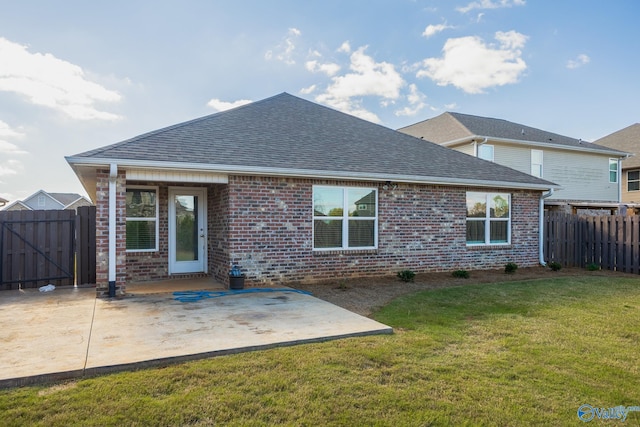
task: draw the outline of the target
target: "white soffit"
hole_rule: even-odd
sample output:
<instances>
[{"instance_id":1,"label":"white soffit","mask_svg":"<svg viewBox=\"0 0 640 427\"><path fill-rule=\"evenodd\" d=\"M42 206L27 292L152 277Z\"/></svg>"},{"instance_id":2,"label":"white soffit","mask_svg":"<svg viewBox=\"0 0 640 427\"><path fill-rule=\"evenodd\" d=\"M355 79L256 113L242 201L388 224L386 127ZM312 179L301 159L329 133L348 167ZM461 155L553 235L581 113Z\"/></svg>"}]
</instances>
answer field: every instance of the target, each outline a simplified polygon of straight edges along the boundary
<instances>
[{"instance_id":1,"label":"white soffit","mask_svg":"<svg viewBox=\"0 0 640 427\"><path fill-rule=\"evenodd\" d=\"M176 182L201 183L220 183L224 184L228 183L228 176L225 174L220 174L208 172L196 171L175 171L165 170L143 169L126 169L126 180L153 181Z\"/></svg>"}]
</instances>

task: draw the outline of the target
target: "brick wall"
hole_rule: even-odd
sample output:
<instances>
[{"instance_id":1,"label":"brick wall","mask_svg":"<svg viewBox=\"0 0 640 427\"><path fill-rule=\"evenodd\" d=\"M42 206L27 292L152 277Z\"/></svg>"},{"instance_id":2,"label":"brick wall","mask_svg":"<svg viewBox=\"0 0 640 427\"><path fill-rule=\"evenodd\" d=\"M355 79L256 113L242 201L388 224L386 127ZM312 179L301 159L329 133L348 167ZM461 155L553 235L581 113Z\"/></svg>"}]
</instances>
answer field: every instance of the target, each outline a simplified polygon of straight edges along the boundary
<instances>
[{"instance_id":1,"label":"brick wall","mask_svg":"<svg viewBox=\"0 0 640 427\"><path fill-rule=\"evenodd\" d=\"M209 269L214 278L222 283L227 283L228 279L228 273L231 266L229 256L228 238L229 228L229 187L226 185L216 185L210 190L208 199L209 245L208 251L209 261Z\"/></svg>"},{"instance_id":2,"label":"brick wall","mask_svg":"<svg viewBox=\"0 0 640 427\"><path fill-rule=\"evenodd\" d=\"M312 238L312 188L313 184L351 186L374 186L355 182L230 176L229 181L229 255L231 263L240 265L250 281L261 283L277 281L312 281L345 276L370 276L393 273L406 268L419 272L502 268L508 262L514 262L523 267L536 265L538 261L538 193L514 190L510 192L512 196L512 242L509 246L466 247L466 188L401 184L395 189L379 189L379 242L377 250L314 252ZM484 191L474 187L472 191Z\"/></svg>"},{"instance_id":3,"label":"brick wall","mask_svg":"<svg viewBox=\"0 0 640 427\"><path fill-rule=\"evenodd\" d=\"M379 235L378 250L313 252L312 185L374 186L378 183L365 184L355 181L341 181L229 176L229 185L217 184L207 186L208 246L208 261L209 275L226 284L229 268L237 263L248 276L248 285L275 282L320 280L341 277L373 276L411 269L417 272L489 269L502 268L508 262L514 262L522 267L538 265L538 192L511 190L511 245L468 248L465 241L466 229L466 190L484 191L476 188L400 184L396 189L379 189ZM117 228L119 236L117 251L117 285L124 288L126 282L168 279L168 273L168 184L160 182L127 182L128 186L149 185L158 187L159 209L159 250L155 252L125 253L126 222L124 173L118 174L117 209ZM108 170L98 170L97 179L97 284L104 289L108 284ZM199 277L203 274L194 274L177 277Z\"/></svg>"}]
</instances>

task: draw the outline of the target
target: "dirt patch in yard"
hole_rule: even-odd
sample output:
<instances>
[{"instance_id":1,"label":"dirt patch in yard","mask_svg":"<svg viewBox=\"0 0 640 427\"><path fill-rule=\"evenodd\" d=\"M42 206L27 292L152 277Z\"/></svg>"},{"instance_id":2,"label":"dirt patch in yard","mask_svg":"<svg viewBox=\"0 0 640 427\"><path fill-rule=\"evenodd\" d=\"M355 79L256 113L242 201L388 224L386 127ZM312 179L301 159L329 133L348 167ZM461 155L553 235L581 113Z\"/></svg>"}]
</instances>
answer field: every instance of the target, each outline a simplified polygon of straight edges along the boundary
<instances>
[{"instance_id":1,"label":"dirt patch in yard","mask_svg":"<svg viewBox=\"0 0 640 427\"><path fill-rule=\"evenodd\" d=\"M370 278L340 279L314 284L293 284L289 286L311 292L316 297L322 299L364 316L370 316L372 312L388 303L399 296L421 290L467 285L537 279L578 276L601 276L637 278L637 275L633 275L608 271L589 271L578 268L564 268L559 271L553 271L548 268L541 267L519 268L514 274L506 274L504 270L469 271L469 278L454 278L451 272L441 273L420 273L415 276L414 282L402 282L395 276L387 276Z\"/></svg>"}]
</instances>

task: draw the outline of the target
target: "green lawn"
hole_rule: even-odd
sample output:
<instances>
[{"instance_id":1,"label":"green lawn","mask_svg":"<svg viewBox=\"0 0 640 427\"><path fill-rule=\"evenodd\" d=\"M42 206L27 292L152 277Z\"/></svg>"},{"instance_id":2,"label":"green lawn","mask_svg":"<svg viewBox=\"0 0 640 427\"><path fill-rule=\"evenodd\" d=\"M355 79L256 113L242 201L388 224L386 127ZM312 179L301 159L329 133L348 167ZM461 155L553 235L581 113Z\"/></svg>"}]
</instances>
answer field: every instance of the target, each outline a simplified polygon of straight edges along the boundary
<instances>
[{"instance_id":1,"label":"green lawn","mask_svg":"<svg viewBox=\"0 0 640 427\"><path fill-rule=\"evenodd\" d=\"M459 287L427 291L400 298L374 315L376 319L397 329L394 335L356 338L227 356L155 369L109 375L54 385L29 387L0 391L0 425L84 425L365 425L409 426L414 425L584 425L577 417L577 408L584 403L595 407L640 406L640 278L579 277ZM640 425L640 412L630 412L624 425ZM593 425L620 423L595 419Z\"/></svg>"}]
</instances>

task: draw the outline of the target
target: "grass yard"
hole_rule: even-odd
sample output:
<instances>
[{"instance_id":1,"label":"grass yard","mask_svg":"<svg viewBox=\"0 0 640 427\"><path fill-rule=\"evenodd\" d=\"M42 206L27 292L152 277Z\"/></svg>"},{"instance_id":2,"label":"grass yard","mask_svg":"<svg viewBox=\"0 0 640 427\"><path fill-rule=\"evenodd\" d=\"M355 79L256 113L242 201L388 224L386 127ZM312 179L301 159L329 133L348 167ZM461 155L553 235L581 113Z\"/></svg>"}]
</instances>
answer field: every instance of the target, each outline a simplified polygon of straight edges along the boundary
<instances>
[{"instance_id":1,"label":"grass yard","mask_svg":"<svg viewBox=\"0 0 640 427\"><path fill-rule=\"evenodd\" d=\"M583 425L576 415L579 405L590 404L595 407L640 406L640 278L565 277L561 278L429 290L401 297L375 314L374 318L397 329L394 335L357 338L233 355L155 369L127 372L47 386L36 386L0 391L0 425L84 426L97 425L377 425L400 426L425 425ZM640 425L640 412L630 412L624 425ZM595 419L591 423L611 425L620 422Z\"/></svg>"}]
</instances>

